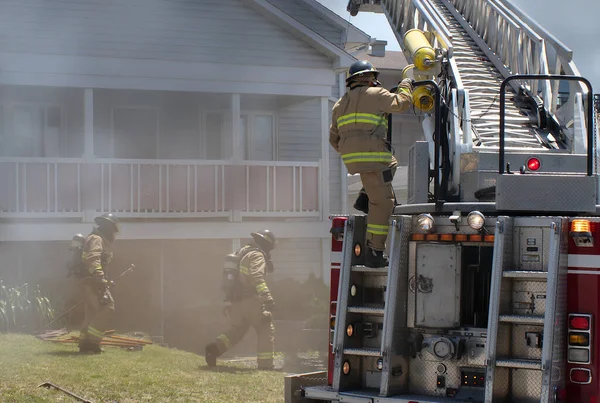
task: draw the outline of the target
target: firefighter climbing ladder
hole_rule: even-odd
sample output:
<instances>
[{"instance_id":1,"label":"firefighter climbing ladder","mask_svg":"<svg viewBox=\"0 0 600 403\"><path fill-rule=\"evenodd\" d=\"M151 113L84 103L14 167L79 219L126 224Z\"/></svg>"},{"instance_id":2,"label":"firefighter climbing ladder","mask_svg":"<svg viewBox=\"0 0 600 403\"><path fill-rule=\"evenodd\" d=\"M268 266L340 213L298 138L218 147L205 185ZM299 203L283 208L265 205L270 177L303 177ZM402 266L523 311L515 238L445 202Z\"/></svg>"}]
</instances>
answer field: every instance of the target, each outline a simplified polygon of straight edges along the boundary
<instances>
[{"instance_id":1,"label":"firefighter climbing ladder","mask_svg":"<svg viewBox=\"0 0 600 403\"><path fill-rule=\"evenodd\" d=\"M390 266L380 268L370 268L360 264L360 259L356 257L357 250L354 242L345 242L344 246L340 279L340 292L336 319L340 325L335 328L347 330L334 335L335 369L333 383L334 389L341 391L366 387L376 390L378 395L387 396L394 391L398 377L394 372L401 368L403 358L392 349L398 344L395 339L404 335L401 328L406 322L406 312L401 309L400 299L404 297L407 287L407 267L408 243L411 225L411 218L407 216L397 216L392 220L388 237L390 248ZM364 237L365 216L353 216L346 221L345 238L358 240ZM352 371L350 375L343 375L346 365L358 369L364 360L374 360L381 370L380 374L366 380L361 379L360 371ZM385 290L379 294L371 290Z\"/></svg>"},{"instance_id":2,"label":"firefighter climbing ladder","mask_svg":"<svg viewBox=\"0 0 600 403\"><path fill-rule=\"evenodd\" d=\"M556 290L566 290L566 269L563 258L561 266L561 248L565 247L564 229L568 222L558 217L546 218L521 218L499 217L496 225L493 264L493 274L490 293L490 314L488 327L489 331L486 349L486 369L485 403L491 403L497 395L506 394L508 388L512 397L517 401L538 389L541 403L552 401L554 385L564 376L561 364L565 361L560 349L553 346L562 344L564 323L555 323L561 316L556 314L564 309L565 299ZM521 239L521 244L516 247L511 240L526 237L527 222L518 226L514 225L517 220L529 220L531 225L545 226L545 237L549 238L547 250L541 255L542 264L534 266L543 270L532 270L525 261L527 254L514 252L522 249L523 243L527 244L527 239ZM524 334L518 331L518 327L530 329L526 334L528 350L517 351L512 341L515 336Z\"/></svg>"}]
</instances>

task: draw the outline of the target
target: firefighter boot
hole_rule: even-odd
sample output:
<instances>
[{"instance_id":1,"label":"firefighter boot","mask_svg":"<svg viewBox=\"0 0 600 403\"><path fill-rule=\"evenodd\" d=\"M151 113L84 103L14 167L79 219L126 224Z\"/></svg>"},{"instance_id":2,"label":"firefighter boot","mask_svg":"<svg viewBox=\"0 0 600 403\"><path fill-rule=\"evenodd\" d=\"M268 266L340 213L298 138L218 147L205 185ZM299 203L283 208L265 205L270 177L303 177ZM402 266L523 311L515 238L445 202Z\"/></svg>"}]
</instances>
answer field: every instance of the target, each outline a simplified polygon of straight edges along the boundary
<instances>
[{"instance_id":1,"label":"firefighter boot","mask_svg":"<svg viewBox=\"0 0 600 403\"><path fill-rule=\"evenodd\" d=\"M388 258L383 251L374 250L374 249L368 246L367 251L365 258L365 266L368 267L375 268L384 267L388 266L389 262Z\"/></svg>"},{"instance_id":2,"label":"firefighter boot","mask_svg":"<svg viewBox=\"0 0 600 403\"><path fill-rule=\"evenodd\" d=\"M205 348L205 359L208 366L212 368L216 366L216 361L219 354L218 346L214 343L209 343Z\"/></svg>"},{"instance_id":3,"label":"firefighter boot","mask_svg":"<svg viewBox=\"0 0 600 403\"><path fill-rule=\"evenodd\" d=\"M367 194L365 193L364 189L361 189L353 207L357 210L363 212L364 214L368 214L369 208L369 199Z\"/></svg>"},{"instance_id":4,"label":"firefighter boot","mask_svg":"<svg viewBox=\"0 0 600 403\"><path fill-rule=\"evenodd\" d=\"M91 341L84 340L79 343L79 352L82 354L99 354L103 352L104 351L100 346L99 344L90 342Z\"/></svg>"}]
</instances>

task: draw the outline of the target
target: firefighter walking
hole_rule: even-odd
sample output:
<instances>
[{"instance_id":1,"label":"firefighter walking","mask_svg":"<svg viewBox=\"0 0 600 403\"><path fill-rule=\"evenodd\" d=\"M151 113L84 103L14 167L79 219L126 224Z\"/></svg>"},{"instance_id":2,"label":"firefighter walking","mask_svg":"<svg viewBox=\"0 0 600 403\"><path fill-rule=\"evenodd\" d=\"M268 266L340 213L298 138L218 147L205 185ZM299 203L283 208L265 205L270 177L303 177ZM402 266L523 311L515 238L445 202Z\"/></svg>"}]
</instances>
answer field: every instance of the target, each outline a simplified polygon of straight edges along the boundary
<instances>
[{"instance_id":1,"label":"firefighter walking","mask_svg":"<svg viewBox=\"0 0 600 403\"><path fill-rule=\"evenodd\" d=\"M273 267L269 253L275 248L276 238L271 231L265 229L251 234L255 244L250 244L243 247L234 254L228 256L239 275L233 275L229 269L229 285L224 286L226 307L224 311L230 322L230 328L205 347L205 358L209 367L215 367L217 358L242 340L251 326L257 333L257 363L259 369L273 369L274 351L274 330L272 315L274 302L266 282L266 275L273 272Z\"/></svg>"},{"instance_id":2,"label":"firefighter walking","mask_svg":"<svg viewBox=\"0 0 600 403\"><path fill-rule=\"evenodd\" d=\"M399 83L397 93L392 93L383 88L377 79L379 73L369 61L357 61L350 66L346 81L349 90L333 107L329 138L330 144L340 155L350 174L359 173L365 194L368 198L367 248L365 260L365 265L369 267L380 267L388 265L388 258L384 254L389 218L393 210L395 197L391 183L398 163L393 155L391 144L387 140L388 114L407 110L412 104L412 80L406 79Z\"/></svg>"},{"instance_id":3,"label":"firefighter walking","mask_svg":"<svg viewBox=\"0 0 600 403\"><path fill-rule=\"evenodd\" d=\"M109 289L109 282L106 277L105 270L112 259L112 253L108 250L119 232L119 220L112 214L106 214L95 218L95 226L92 232L87 236L83 245L82 257L82 275L79 281L81 293L85 308L85 316L80 335L79 348L81 353L101 353L100 343L108 326L114 310L114 301Z\"/></svg>"}]
</instances>

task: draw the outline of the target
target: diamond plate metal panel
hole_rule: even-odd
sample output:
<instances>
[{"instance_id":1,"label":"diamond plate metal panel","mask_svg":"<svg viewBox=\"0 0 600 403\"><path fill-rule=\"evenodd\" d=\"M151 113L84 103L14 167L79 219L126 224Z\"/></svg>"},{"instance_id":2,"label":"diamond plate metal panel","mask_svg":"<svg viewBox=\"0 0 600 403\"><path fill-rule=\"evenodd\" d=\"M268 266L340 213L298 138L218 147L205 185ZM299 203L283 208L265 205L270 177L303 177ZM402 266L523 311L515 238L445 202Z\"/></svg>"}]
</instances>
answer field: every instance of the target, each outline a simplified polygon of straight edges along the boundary
<instances>
[{"instance_id":1,"label":"diamond plate metal panel","mask_svg":"<svg viewBox=\"0 0 600 403\"><path fill-rule=\"evenodd\" d=\"M401 346L406 343L405 338L407 327L407 312L406 308L408 283L408 246L412 228L412 218L408 216L392 216L394 232L392 237L394 241L390 262L390 272L388 278L388 290L386 302L387 309L386 320L382 345L382 352L384 359L380 395L385 396L405 392L407 388L408 376L408 368L407 359L403 355L406 349Z\"/></svg>"},{"instance_id":2,"label":"diamond plate metal panel","mask_svg":"<svg viewBox=\"0 0 600 403\"><path fill-rule=\"evenodd\" d=\"M457 244L423 243L417 245L416 256L416 273L409 278L409 291L416 293L416 326L435 328L451 328L458 327L460 323L460 301L461 247Z\"/></svg>"},{"instance_id":3,"label":"diamond plate metal panel","mask_svg":"<svg viewBox=\"0 0 600 403\"><path fill-rule=\"evenodd\" d=\"M532 174L528 175L512 174L498 175L496 186L496 208L501 211L566 211L581 213L590 213L596 211L597 176L554 175Z\"/></svg>"},{"instance_id":4,"label":"diamond plate metal panel","mask_svg":"<svg viewBox=\"0 0 600 403\"><path fill-rule=\"evenodd\" d=\"M542 372L538 370L518 369L511 369L511 389L512 401L525 403L534 402L539 403L540 399L542 380Z\"/></svg>"}]
</instances>

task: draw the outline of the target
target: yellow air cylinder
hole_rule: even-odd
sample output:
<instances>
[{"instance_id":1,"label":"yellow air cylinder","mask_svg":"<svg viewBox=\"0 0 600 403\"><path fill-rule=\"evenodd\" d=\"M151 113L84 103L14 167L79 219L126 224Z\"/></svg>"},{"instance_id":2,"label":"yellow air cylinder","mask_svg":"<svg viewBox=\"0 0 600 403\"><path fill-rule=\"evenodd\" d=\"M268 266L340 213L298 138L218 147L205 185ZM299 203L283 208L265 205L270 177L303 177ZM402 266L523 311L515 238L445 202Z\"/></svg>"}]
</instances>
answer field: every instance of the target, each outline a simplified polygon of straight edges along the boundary
<instances>
[{"instance_id":1,"label":"yellow air cylinder","mask_svg":"<svg viewBox=\"0 0 600 403\"><path fill-rule=\"evenodd\" d=\"M433 67L435 60L435 51L432 47L422 31L415 29L410 29L404 36L404 44L410 55L416 68L423 71L426 71Z\"/></svg>"},{"instance_id":2,"label":"yellow air cylinder","mask_svg":"<svg viewBox=\"0 0 600 403\"><path fill-rule=\"evenodd\" d=\"M433 93L428 86L420 86L416 88L412 93L413 103L416 108L424 112L428 112L432 110L434 106L435 99Z\"/></svg>"},{"instance_id":3,"label":"yellow air cylinder","mask_svg":"<svg viewBox=\"0 0 600 403\"><path fill-rule=\"evenodd\" d=\"M420 86L415 88L412 93L412 100L415 107L423 112L427 113L433 109L435 100L434 93L428 85ZM402 72L402 80L408 77L411 70L415 68L415 65L412 64L405 67ZM435 80L434 76L421 75L416 75L413 76L416 81Z\"/></svg>"}]
</instances>

